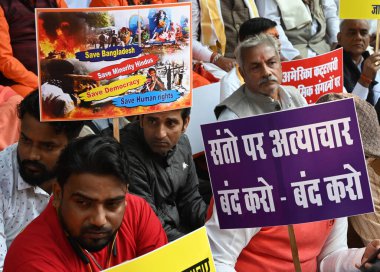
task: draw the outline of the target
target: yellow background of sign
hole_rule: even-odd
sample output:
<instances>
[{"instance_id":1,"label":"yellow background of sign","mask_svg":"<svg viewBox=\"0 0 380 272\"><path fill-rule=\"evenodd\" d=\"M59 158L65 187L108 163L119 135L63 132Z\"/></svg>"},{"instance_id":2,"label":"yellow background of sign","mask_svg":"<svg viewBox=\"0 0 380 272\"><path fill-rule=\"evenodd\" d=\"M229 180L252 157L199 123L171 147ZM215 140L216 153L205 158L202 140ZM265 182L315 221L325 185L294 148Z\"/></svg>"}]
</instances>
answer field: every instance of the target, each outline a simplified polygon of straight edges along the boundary
<instances>
[{"instance_id":1,"label":"yellow background of sign","mask_svg":"<svg viewBox=\"0 0 380 272\"><path fill-rule=\"evenodd\" d=\"M146 76L141 75L137 75L135 76L131 76L127 78L119 80L118 80L107 85L100 86L83 93L79 94L80 99L87 102L90 101L98 101L109 97L113 97L124 94L125 93L129 90L134 89L143 85L146 81ZM127 86L119 89L117 87L122 85L125 84ZM106 92L109 89L113 89L111 88L117 88L115 90ZM133 84L131 83L138 80L138 84Z\"/></svg>"},{"instance_id":2,"label":"yellow background of sign","mask_svg":"<svg viewBox=\"0 0 380 272\"><path fill-rule=\"evenodd\" d=\"M210 268L210 272L216 272L209 243L205 227L203 227L167 245L145 255L130 261L124 263L103 271L114 272L124 272L126 271L131 272L180 272L207 258L209 259Z\"/></svg>"},{"instance_id":3,"label":"yellow background of sign","mask_svg":"<svg viewBox=\"0 0 380 272\"><path fill-rule=\"evenodd\" d=\"M372 0L340 0L340 10L339 17L342 19L380 19L380 14L372 14L373 9L372 5L380 5L380 1Z\"/></svg>"}]
</instances>

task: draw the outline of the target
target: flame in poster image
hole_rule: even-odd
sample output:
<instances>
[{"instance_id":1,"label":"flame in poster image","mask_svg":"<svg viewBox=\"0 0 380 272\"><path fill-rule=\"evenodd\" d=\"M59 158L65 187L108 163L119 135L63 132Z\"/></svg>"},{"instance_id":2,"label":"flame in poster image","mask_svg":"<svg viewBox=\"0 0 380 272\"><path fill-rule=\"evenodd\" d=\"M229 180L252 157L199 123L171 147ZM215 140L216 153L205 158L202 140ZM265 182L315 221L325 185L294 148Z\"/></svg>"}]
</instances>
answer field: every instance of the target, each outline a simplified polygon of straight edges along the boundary
<instances>
[{"instance_id":1,"label":"flame in poster image","mask_svg":"<svg viewBox=\"0 0 380 272\"><path fill-rule=\"evenodd\" d=\"M46 58L55 58L66 59L75 58L75 53L86 49L86 43L81 43L76 34L71 32L70 30L72 27L69 22L64 21L59 23L54 30L50 29L48 32L45 27L46 24L43 19L38 19L39 29L38 37L39 39L39 51L41 59Z\"/></svg>"}]
</instances>

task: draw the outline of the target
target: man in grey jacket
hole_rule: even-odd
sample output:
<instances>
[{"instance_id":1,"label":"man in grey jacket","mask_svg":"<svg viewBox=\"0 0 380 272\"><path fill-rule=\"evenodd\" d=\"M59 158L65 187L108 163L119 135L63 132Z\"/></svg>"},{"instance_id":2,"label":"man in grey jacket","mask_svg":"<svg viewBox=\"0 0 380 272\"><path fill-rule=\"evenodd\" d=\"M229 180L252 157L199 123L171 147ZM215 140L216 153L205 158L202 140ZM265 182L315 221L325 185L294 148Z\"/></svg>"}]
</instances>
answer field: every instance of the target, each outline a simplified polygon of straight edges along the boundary
<instances>
[{"instance_id":1,"label":"man in grey jacket","mask_svg":"<svg viewBox=\"0 0 380 272\"><path fill-rule=\"evenodd\" d=\"M282 79L282 72L280 58L277 41L271 36L266 34L259 34L240 43L236 50L236 56L239 66L239 71L243 78L245 83L230 96L219 104L214 111L218 120L227 120L287 109L306 106L307 102L297 89L292 86L285 86L281 85Z\"/></svg>"},{"instance_id":2,"label":"man in grey jacket","mask_svg":"<svg viewBox=\"0 0 380 272\"><path fill-rule=\"evenodd\" d=\"M139 121L127 125L121 132L121 142L125 149L130 163L129 186L129 191L146 199L149 203L161 221L170 242L193 230L204 225L207 206L204 202L198 190L198 181L189 141L184 133L189 123L190 117L190 108L142 115Z\"/></svg>"}]
</instances>

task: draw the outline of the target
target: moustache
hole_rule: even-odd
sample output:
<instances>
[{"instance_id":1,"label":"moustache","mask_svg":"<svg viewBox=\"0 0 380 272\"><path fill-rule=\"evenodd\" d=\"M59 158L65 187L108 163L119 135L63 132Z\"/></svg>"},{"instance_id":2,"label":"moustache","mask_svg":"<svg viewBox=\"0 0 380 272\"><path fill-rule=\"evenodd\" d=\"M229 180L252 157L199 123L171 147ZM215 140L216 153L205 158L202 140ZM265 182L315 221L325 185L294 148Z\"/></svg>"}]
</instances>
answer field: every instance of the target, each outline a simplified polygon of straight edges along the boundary
<instances>
[{"instance_id":1,"label":"moustache","mask_svg":"<svg viewBox=\"0 0 380 272\"><path fill-rule=\"evenodd\" d=\"M86 226L82 228L82 233L112 233L112 229L111 228L103 227L99 227L92 225L88 225L90 226Z\"/></svg>"},{"instance_id":2,"label":"moustache","mask_svg":"<svg viewBox=\"0 0 380 272\"><path fill-rule=\"evenodd\" d=\"M46 166L41 163L37 161L25 160L24 159L21 163L21 167L25 169L26 167L30 167L30 166L34 168L38 168L40 171L44 171L46 170Z\"/></svg>"},{"instance_id":3,"label":"moustache","mask_svg":"<svg viewBox=\"0 0 380 272\"><path fill-rule=\"evenodd\" d=\"M271 75L267 77L262 79L259 81L259 85L267 83L271 81L273 81L279 83L279 81L277 77L273 75Z\"/></svg>"}]
</instances>

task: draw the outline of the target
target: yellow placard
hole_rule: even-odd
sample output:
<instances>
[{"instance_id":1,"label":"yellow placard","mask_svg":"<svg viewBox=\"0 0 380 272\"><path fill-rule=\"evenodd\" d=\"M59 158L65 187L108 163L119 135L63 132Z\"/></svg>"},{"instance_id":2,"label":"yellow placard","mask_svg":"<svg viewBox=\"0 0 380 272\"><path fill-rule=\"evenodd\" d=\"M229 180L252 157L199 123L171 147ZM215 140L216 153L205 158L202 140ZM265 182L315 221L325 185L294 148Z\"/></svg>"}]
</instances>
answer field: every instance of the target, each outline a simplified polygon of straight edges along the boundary
<instances>
[{"instance_id":1,"label":"yellow placard","mask_svg":"<svg viewBox=\"0 0 380 272\"><path fill-rule=\"evenodd\" d=\"M340 0L340 8L339 6L340 12L339 17L342 19L380 19L380 3L379 1L371 0Z\"/></svg>"},{"instance_id":2,"label":"yellow placard","mask_svg":"<svg viewBox=\"0 0 380 272\"><path fill-rule=\"evenodd\" d=\"M138 258L126 262L111 268L103 271L116 272L122 272L126 271L131 272L188 272L196 271L207 272L216 272L205 227L203 227L187 235L172 242L167 245Z\"/></svg>"},{"instance_id":3,"label":"yellow placard","mask_svg":"<svg viewBox=\"0 0 380 272\"><path fill-rule=\"evenodd\" d=\"M146 77L142 75L133 76L113 82L107 85L94 88L79 95L80 99L84 101L98 101L106 98L111 97L117 96L125 93L129 90L142 86L146 81Z\"/></svg>"}]
</instances>

